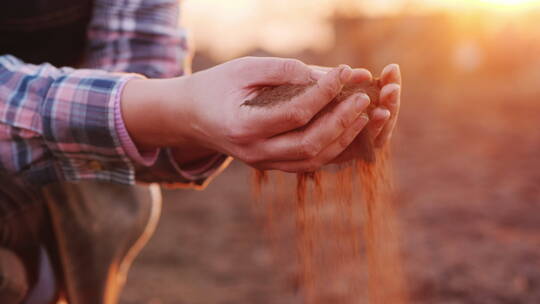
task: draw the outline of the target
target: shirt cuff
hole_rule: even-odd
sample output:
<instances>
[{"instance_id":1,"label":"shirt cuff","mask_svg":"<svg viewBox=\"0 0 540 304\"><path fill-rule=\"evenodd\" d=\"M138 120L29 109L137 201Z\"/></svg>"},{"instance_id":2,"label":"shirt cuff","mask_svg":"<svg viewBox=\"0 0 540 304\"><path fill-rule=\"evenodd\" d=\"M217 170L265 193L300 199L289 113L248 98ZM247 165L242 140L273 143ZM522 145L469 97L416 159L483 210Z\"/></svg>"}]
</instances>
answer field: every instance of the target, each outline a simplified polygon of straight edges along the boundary
<instances>
[{"instance_id":1,"label":"shirt cuff","mask_svg":"<svg viewBox=\"0 0 540 304\"><path fill-rule=\"evenodd\" d=\"M133 161L143 166L152 166L156 161L158 157L160 148L148 151L140 151L136 146L128 132L123 119L120 98L116 98L114 106L114 116L116 131L120 141L121 145L125 151L128 157ZM123 89L126 83L125 81L120 87L120 93Z\"/></svg>"},{"instance_id":2,"label":"shirt cuff","mask_svg":"<svg viewBox=\"0 0 540 304\"><path fill-rule=\"evenodd\" d=\"M55 158L55 170L59 176L58 180L74 181L88 179L130 184L135 184L135 169L120 141L115 122L115 106L119 101L124 87L128 80L143 77L137 74L113 73L96 70L75 70L67 69L65 75L57 79L51 84L41 108L43 139L49 150Z\"/></svg>"},{"instance_id":3,"label":"shirt cuff","mask_svg":"<svg viewBox=\"0 0 540 304\"><path fill-rule=\"evenodd\" d=\"M199 190L203 189L230 164L233 158L223 154L216 154L208 158L186 165L180 166L174 158L171 148L165 148L160 151L158 159L152 167L137 167L137 182L150 183L157 182L163 187L172 189L183 188L195 189Z\"/></svg>"},{"instance_id":4,"label":"shirt cuff","mask_svg":"<svg viewBox=\"0 0 540 304\"><path fill-rule=\"evenodd\" d=\"M204 180L213 175L215 172L221 165L227 157L226 155L219 153L213 155L204 159L188 164L181 166L177 163L172 154L172 150L168 149L167 154L169 161L173 167L178 173L181 176L185 179L191 182Z\"/></svg>"}]
</instances>

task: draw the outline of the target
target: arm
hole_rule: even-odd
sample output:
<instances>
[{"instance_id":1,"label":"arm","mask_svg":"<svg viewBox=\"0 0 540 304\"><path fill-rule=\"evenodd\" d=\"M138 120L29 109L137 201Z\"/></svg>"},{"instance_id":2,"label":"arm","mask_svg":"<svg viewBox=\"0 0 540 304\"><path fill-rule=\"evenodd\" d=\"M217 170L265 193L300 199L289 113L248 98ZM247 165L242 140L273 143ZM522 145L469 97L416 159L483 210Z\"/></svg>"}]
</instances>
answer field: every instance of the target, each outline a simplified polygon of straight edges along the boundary
<instances>
[{"instance_id":1,"label":"arm","mask_svg":"<svg viewBox=\"0 0 540 304\"><path fill-rule=\"evenodd\" d=\"M153 146L155 141L168 136L161 131L168 130L177 130L176 136L169 137L170 145L187 148L186 143L190 143L190 151L204 153L205 149L214 150L231 155L257 168L271 170L275 169L290 172L312 171L326 164L340 162L355 158L361 148L354 140L369 120L364 111L369 103L369 97L364 94L354 94L338 104L329 103L347 82L364 82L372 77L368 71L360 69L351 71L350 68L332 69L321 72L295 60L274 58L241 58L189 76L185 76L175 80L157 81L149 91L162 92L161 101L150 102L150 107L165 111L154 118L148 114L151 110L143 105L150 99L144 96L142 81L133 88L140 91L133 95L139 106L131 107L134 111L126 115L126 122L140 137L134 139L142 145ZM380 148L389 139L397 118L400 101L400 74L398 65L391 65L385 68L381 76L382 87L380 99L382 106L372 112L368 131ZM269 107L255 107L242 106L243 102L254 96L258 87L271 85L312 83L314 80L318 83L289 102ZM165 128L145 129L151 122L136 125L142 119L159 120ZM177 98L176 102L168 101L170 92Z\"/></svg>"},{"instance_id":2,"label":"arm","mask_svg":"<svg viewBox=\"0 0 540 304\"><path fill-rule=\"evenodd\" d=\"M48 64L36 65L26 64L12 56L6 55L0 57L0 168L34 184L43 184L63 180L73 181L83 179L95 179L123 183L133 183L132 165L121 146L114 123L114 105L121 97L122 89L129 80L141 77L130 74L114 74L96 70L77 70L69 68L57 68Z\"/></svg>"},{"instance_id":3,"label":"arm","mask_svg":"<svg viewBox=\"0 0 540 304\"><path fill-rule=\"evenodd\" d=\"M338 104L329 104L351 77L352 71L347 67L335 68L323 75L318 75L298 60L273 58L246 58L238 59L192 75L166 79L147 79L127 74L113 74L97 70L58 69L47 64L38 66L25 64L11 56L1 56L0 61L0 130L2 167L28 181L40 184L62 180L94 179L122 183L134 183L134 168L120 143L114 117L116 103L122 106L126 125L137 145L152 149L173 146L185 157L197 159L215 151L235 157L257 168L293 172L312 171L332 161L347 148L368 122L367 115L363 114L369 103L369 96L356 93ZM255 87L288 83L306 84L317 83L289 102L264 108L242 106L244 101L253 97Z\"/></svg>"},{"instance_id":4,"label":"arm","mask_svg":"<svg viewBox=\"0 0 540 304\"><path fill-rule=\"evenodd\" d=\"M184 31L177 29L177 10L177 0L142 1L139 5L129 5L126 11L112 0L99 0L96 9L96 18L91 27L90 36L93 41L92 56L90 61L111 70L120 70L135 71L155 77L168 76L174 75L175 68L181 74L180 64L187 56ZM138 167L138 179L144 181L157 180L163 182L174 182L175 178L184 182L188 181L196 186L202 184L211 174L212 170L219 170L221 164L230 161L216 153L214 149L206 147L203 149L184 146L160 151L160 159L154 167ZM394 124L386 122L391 113L394 120L397 112L379 109L372 117L370 125L374 137L378 133L389 134ZM361 80L366 75L364 70L355 70L352 81ZM358 152L351 148L338 159L346 159ZM136 140L138 149L150 151L146 145ZM134 123L127 127L134 138ZM382 142L389 136L381 134ZM121 123L118 129L125 129ZM128 119L125 115L121 115L123 119ZM321 160L314 162L319 165ZM196 173L189 175L189 171ZM347 141L343 140L341 146ZM122 9L122 14L117 13ZM320 159L326 159L322 155ZM379 131L384 128L383 132Z\"/></svg>"},{"instance_id":5,"label":"arm","mask_svg":"<svg viewBox=\"0 0 540 304\"><path fill-rule=\"evenodd\" d=\"M271 58L247 58L234 60L195 74L172 79L131 81L126 87L123 105L125 122L138 146L153 147L163 144L174 147L192 157L214 151L233 156L257 168L270 170L275 169L291 172L312 171L334 160L353 140L366 124L369 118L363 112L369 103L369 97L363 93L355 94L338 104L329 104L352 75L351 69L345 66L333 69L321 76L298 60ZM315 80L316 84L288 102L269 107L255 107L243 106L244 101L253 97L257 87L284 84L310 84ZM362 77L372 77L366 72Z\"/></svg>"},{"instance_id":6,"label":"arm","mask_svg":"<svg viewBox=\"0 0 540 304\"><path fill-rule=\"evenodd\" d=\"M95 4L93 19L88 30L89 44L86 66L99 68L111 71L136 72L151 78L164 78L180 76L189 71L189 54L185 30L179 26L179 0L154 0L130 1L98 0ZM199 187L215 176L224 163L229 163L226 157L213 151L194 159L187 156L188 151L165 147L158 149L148 149L148 147L137 145L132 141L131 132L125 126L122 107L118 106L116 110L116 121L120 139L128 155L135 163L137 180L145 182L157 182Z\"/></svg>"}]
</instances>

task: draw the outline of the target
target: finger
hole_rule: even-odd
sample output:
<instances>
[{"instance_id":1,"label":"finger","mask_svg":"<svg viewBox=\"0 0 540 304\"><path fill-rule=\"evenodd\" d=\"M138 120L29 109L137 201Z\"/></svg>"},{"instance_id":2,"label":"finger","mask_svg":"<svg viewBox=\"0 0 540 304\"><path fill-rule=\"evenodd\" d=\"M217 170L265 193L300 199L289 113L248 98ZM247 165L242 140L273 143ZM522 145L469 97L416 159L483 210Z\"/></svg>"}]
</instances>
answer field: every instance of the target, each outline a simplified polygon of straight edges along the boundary
<instances>
[{"instance_id":1,"label":"finger","mask_svg":"<svg viewBox=\"0 0 540 304\"><path fill-rule=\"evenodd\" d=\"M365 114L361 114L345 132L330 145L315 157L310 159L298 161L270 162L259 164L258 167L268 170L279 170L289 172L312 172L329 163L337 157L353 142L356 137L365 127L369 121L369 117Z\"/></svg>"},{"instance_id":2,"label":"finger","mask_svg":"<svg viewBox=\"0 0 540 304\"><path fill-rule=\"evenodd\" d=\"M316 65L309 65L309 67L316 71L323 73L323 74L326 73L332 69L333 67L322 66Z\"/></svg>"},{"instance_id":3,"label":"finger","mask_svg":"<svg viewBox=\"0 0 540 304\"><path fill-rule=\"evenodd\" d=\"M245 131L259 137L269 137L305 126L311 121L313 117L334 99L351 76L351 68L347 66L342 66L333 69L318 80L316 84L307 88L305 92L293 98L287 102L280 103L274 106L266 107L244 107L245 111L240 112L240 115L246 116L238 119L245 122Z\"/></svg>"},{"instance_id":4,"label":"finger","mask_svg":"<svg viewBox=\"0 0 540 304\"><path fill-rule=\"evenodd\" d=\"M373 79L372 73L368 70L367 69L357 68L358 69L353 69L353 72L349 82L352 83L363 83L367 81L371 82Z\"/></svg>"},{"instance_id":5,"label":"finger","mask_svg":"<svg viewBox=\"0 0 540 304\"><path fill-rule=\"evenodd\" d=\"M358 158L359 153L365 148L363 143L360 140L360 133L347 148L339 155L333 160L332 159L332 163L338 164L342 163Z\"/></svg>"},{"instance_id":6,"label":"finger","mask_svg":"<svg viewBox=\"0 0 540 304\"><path fill-rule=\"evenodd\" d=\"M381 82L382 86L384 86L391 83L400 84L402 82L400 69L399 65L395 64L390 64L384 68L381 74Z\"/></svg>"},{"instance_id":7,"label":"finger","mask_svg":"<svg viewBox=\"0 0 540 304\"><path fill-rule=\"evenodd\" d=\"M311 82L314 80L312 76L313 71L305 64L299 60L286 58L264 57L246 57L237 59L237 68L235 71L235 78L242 80L242 84L247 84L245 87L266 85L293 84L306 84Z\"/></svg>"},{"instance_id":8,"label":"finger","mask_svg":"<svg viewBox=\"0 0 540 304\"><path fill-rule=\"evenodd\" d=\"M360 68L356 68L352 70L352 74L350 80L349 78L349 83L362 83L366 81L372 81L373 77L371 73L371 72L366 69ZM332 68L328 68L330 67L313 66L309 65L314 70L313 77L317 80L320 78Z\"/></svg>"},{"instance_id":9,"label":"finger","mask_svg":"<svg viewBox=\"0 0 540 304\"><path fill-rule=\"evenodd\" d=\"M374 109L371 113L371 117L370 122L368 126L368 133L370 138L375 139L380 133L389 119L391 114L389 110L382 108L379 107Z\"/></svg>"},{"instance_id":10,"label":"finger","mask_svg":"<svg viewBox=\"0 0 540 304\"><path fill-rule=\"evenodd\" d=\"M383 108L375 108L379 110L370 112L372 118L368 127L368 135L370 138L374 138L374 147L380 147L391 138L392 132L395 126L399 110L399 96L400 86L392 82L391 84L387 85L381 90L380 101L383 106L390 112L390 117L388 120L388 112ZM333 162L340 163L348 161L357 158L360 150L365 147L359 136L345 151L336 158Z\"/></svg>"},{"instance_id":11,"label":"finger","mask_svg":"<svg viewBox=\"0 0 540 304\"><path fill-rule=\"evenodd\" d=\"M325 75L330 71L332 70L332 67L325 67L309 65L312 70L312 76L315 81L317 81Z\"/></svg>"},{"instance_id":12,"label":"finger","mask_svg":"<svg viewBox=\"0 0 540 304\"><path fill-rule=\"evenodd\" d=\"M379 133L375 138L374 142L376 147L380 147L384 145L390 138L395 127L399 113L401 89L400 85L392 83L383 87L380 98L381 102L390 112L390 117L387 123L383 127Z\"/></svg>"},{"instance_id":13,"label":"finger","mask_svg":"<svg viewBox=\"0 0 540 304\"><path fill-rule=\"evenodd\" d=\"M259 155L253 162L258 162L268 160L276 161L293 160L301 160L313 158L338 138L349 128L366 109L370 102L369 96L363 93L359 93L350 96L345 100L335 105L332 109L325 111L304 129L296 132L288 132L260 142L253 148L256 152L252 154Z\"/></svg>"}]
</instances>

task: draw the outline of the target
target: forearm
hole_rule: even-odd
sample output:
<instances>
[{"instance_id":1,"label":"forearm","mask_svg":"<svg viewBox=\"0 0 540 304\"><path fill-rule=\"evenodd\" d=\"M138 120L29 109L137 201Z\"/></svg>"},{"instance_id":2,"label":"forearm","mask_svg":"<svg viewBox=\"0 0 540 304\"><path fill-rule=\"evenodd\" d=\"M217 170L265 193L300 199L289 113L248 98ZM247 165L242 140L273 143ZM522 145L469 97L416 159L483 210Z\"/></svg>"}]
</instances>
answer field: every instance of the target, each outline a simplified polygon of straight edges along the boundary
<instances>
[{"instance_id":1,"label":"forearm","mask_svg":"<svg viewBox=\"0 0 540 304\"><path fill-rule=\"evenodd\" d=\"M189 73L189 53L185 30L179 26L179 0L148 0L123 2L103 0L96 0L93 17L88 30L88 49L84 66L119 72L135 72L154 79L175 77ZM213 151L198 148L194 141L182 135L188 133L181 130L177 132L172 129L182 128L191 117L181 107L173 121L166 124L164 120L169 111L161 109L165 99L181 105L185 100L180 97L186 93L178 87L181 82L150 80L138 80L128 85L123 98L115 107L115 123L122 147L136 166L136 180L147 182L164 182L200 185L215 171L212 160L219 156ZM191 171L195 164L201 163L205 166L194 167L201 170Z\"/></svg>"},{"instance_id":2,"label":"forearm","mask_svg":"<svg viewBox=\"0 0 540 304\"><path fill-rule=\"evenodd\" d=\"M123 91L121 101L122 118L133 141L139 150L144 151L167 147L174 147L174 158L180 165L187 164L209 157L217 153L215 150L202 146L194 135L195 123L191 105L192 101L186 81L188 76L178 78L164 79L135 79L128 82Z\"/></svg>"}]
</instances>

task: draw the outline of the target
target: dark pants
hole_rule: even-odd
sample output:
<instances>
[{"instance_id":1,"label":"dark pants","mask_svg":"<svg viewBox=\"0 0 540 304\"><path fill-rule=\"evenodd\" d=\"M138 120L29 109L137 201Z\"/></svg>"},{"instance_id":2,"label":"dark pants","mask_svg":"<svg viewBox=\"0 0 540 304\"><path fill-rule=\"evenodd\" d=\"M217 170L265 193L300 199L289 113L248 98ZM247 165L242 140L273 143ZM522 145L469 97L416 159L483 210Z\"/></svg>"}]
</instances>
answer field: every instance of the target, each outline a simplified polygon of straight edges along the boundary
<instances>
[{"instance_id":1,"label":"dark pants","mask_svg":"<svg viewBox=\"0 0 540 304\"><path fill-rule=\"evenodd\" d=\"M40 304L55 303L58 297L66 297L70 304L115 304L131 262L152 234L159 217L161 203L157 186L151 188L140 186L129 186L90 181L86 182L54 184L43 188L19 185L7 176L0 174L0 259L7 261L16 259L21 264L24 273L20 274L21 267L7 267L0 260L0 303L7 304L17 303ZM17 263L6 262L7 265L17 265Z\"/></svg>"}]
</instances>

